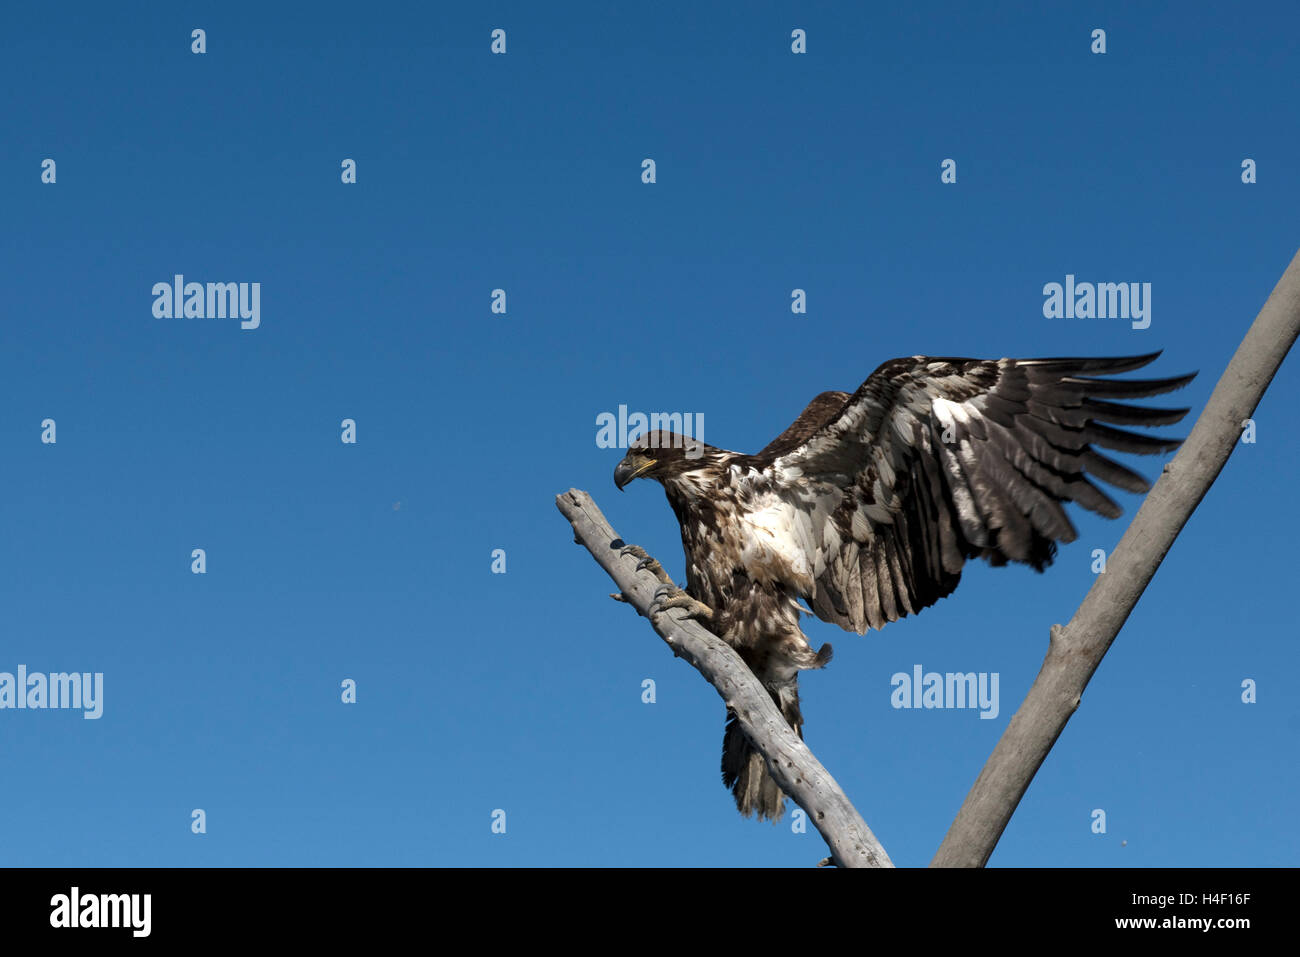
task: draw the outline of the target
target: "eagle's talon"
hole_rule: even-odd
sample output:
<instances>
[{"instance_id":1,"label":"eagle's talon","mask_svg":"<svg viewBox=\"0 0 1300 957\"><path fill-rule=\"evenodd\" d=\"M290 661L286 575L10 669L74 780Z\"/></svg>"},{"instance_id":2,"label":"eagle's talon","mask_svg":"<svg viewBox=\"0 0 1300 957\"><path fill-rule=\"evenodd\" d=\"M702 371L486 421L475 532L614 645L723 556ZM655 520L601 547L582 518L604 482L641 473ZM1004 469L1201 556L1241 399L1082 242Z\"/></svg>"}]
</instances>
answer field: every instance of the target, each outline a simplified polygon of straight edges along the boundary
<instances>
[{"instance_id":1,"label":"eagle's talon","mask_svg":"<svg viewBox=\"0 0 1300 957\"><path fill-rule=\"evenodd\" d=\"M649 616L660 614L672 608L681 608L687 612L681 618L689 618L711 620L714 613L712 608L687 594L684 590L671 583L667 583L655 592L655 600L649 608Z\"/></svg>"},{"instance_id":2,"label":"eagle's talon","mask_svg":"<svg viewBox=\"0 0 1300 957\"><path fill-rule=\"evenodd\" d=\"M621 556L631 555L640 559L635 570L639 572L646 569L650 570L663 584L671 586L675 584L657 560L647 554L642 547L635 545L625 545L620 552Z\"/></svg>"},{"instance_id":3,"label":"eagle's talon","mask_svg":"<svg viewBox=\"0 0 1300 957\"><path fill-rule=\"evenodd\" d=\"M646 557L639 562L637 566L638 572L644 569L650 570L663 584L671 586L675 584L672 579L657 560L650 557Z\"/></svg>"}]
</instances>

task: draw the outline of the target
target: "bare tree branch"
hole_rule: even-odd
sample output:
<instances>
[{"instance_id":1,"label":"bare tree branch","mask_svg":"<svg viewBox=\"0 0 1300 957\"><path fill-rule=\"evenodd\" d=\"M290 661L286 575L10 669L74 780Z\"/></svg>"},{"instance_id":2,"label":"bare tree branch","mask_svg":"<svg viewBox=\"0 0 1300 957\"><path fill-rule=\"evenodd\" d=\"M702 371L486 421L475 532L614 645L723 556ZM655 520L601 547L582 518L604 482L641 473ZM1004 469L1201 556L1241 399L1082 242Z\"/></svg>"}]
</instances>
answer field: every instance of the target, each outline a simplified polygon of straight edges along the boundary
<instances>
[{"instance_id":1,"label":"bare tree branch","mask_svg":"<svg viewBox=\"0 0 1300 957\"><path fill-rule=\"evenodd\" d=\"M1240 437L1245 420L1250 417L1300 331L1300 252L1296 253L1223 374L1190 435L1149 494L1068 626L1052 626L1048 653L1037 678L978 777L930 866L983 867L1032 779L1079 703L1084 689L1181 530L1219 474Z\"/></svg>"},{"instance_id":2,"label":"bare tree branch","mask_svg":"<svg viewBox=\"0 0 1300 957\"><path fill-rule=\"evenodd\" d=\"M808 815L829 846L833 862L840 867L889 867L893 865L873 834L832 777L781 714L765 689L734 650L691 618L679 619L680 609L648 614L662 582L649 570L637 571L638 558L623 553L624 544L587 493L573 488L556 499L557 507L573 526L576 542L585 546L622 592L612 596L628 603L645 617L674 652L696 668L715 689L734 713L747 737L764 757L777 783Z\"/></svg>"}]
</instances>

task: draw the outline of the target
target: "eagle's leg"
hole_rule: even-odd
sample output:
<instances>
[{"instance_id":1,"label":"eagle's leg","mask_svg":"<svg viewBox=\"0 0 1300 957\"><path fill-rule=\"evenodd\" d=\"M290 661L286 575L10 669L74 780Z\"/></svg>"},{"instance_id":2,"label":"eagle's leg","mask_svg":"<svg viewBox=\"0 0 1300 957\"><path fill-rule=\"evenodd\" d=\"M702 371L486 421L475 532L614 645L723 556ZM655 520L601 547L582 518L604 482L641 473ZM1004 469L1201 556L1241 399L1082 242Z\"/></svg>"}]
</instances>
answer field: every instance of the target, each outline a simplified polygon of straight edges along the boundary
<instances>
[{"instance_id":1,"label":"eagle's leg","mask_svg":"<svg viewBox=\"0 0 1300 957\"><path fill-rule=\"evenodd\" d=\"M712 621L715 612L709 606L687 594L684 590L669 582L656 591L655 600L649 610L650 615L661 613L671 608L680 608L685 609L687 613L684 617Z\"/></svg>"},{"instance_id":2,"label":"eagle's leg","mask_svg":"<svg viewBox=\"0 0 1300 957\"><path fill-rule=\"evenodd\" d=\"M640 559L636 570L649 569L664 585L676 585L657 560L649 556L642 547L635 545L626 545L620 550L620 555L632 555Z\"/></svg>"}]
</instances>

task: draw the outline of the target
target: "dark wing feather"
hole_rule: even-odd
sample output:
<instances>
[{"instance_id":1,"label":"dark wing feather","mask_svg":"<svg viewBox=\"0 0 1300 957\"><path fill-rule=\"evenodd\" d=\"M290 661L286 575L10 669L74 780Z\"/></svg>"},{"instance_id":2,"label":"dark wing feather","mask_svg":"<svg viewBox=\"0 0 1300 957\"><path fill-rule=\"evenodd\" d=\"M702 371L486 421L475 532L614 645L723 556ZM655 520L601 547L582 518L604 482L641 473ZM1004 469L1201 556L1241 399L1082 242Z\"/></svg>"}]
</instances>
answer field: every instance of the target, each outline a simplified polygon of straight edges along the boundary
<instances>
[{"instance_id":1,"label":"dark wing feather","mask_svg":"<svg viewBox=\"0 0 1300 957\"><path fill-rule=\"evenodd\" d=\"M798 448L839 412L850 397L848 393L840 391L827 391L816 396L788 428L759 452L759 456L775 457Z\"/></svg>"},{"instance_id":2,"label":"dark wing feather","mask_svg":"<svg viewBox=\"0 0 1300 957\"><path fill-rule=\"evenodd\" d=\"M975 360L916 356L886 362L851 396L823 392L793 425L751 460L800 513L802 539L816 587L805 597L818 617L859 633L920 610L952 592L967 558L981 557L998 566L1014 560L1041 570L1054 559L1056 542L1072 542L1077 534L1062 504L1071 501L1110 518L1122 511L1089 477L1137 493L1149 489L1146 479L1093 448L1148 454L1173 451L1180 441L1134 434L1104 423L1141 427L1179 422L1187 409L1146 409L1109 400L1153 396L1185 386L1193 376L1145 380L1096 378L1145 366L1160 353L1132 357Z\"/></svg>"}]
</instances>

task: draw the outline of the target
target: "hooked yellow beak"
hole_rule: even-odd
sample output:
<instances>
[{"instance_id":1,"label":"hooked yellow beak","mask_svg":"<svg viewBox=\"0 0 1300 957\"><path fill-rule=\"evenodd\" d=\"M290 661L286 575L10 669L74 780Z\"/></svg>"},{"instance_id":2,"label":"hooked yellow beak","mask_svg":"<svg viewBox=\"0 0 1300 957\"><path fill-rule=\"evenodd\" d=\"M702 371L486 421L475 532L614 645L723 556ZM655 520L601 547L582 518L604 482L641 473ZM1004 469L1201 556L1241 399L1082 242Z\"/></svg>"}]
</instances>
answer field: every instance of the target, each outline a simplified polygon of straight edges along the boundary
<instances>
[{"instance_id":1,"label":"hooked yellow beak","mask_svg":"<svg viewBox=\"0 0 1300 957\"><path fill-rule=\"evenodd\" d=\"M614 472L614 480L617 488L621 490L631 481L640 476L656 465L658 460L637 451L630 451L617 466Z\"/></svg>"}]
</instances>

